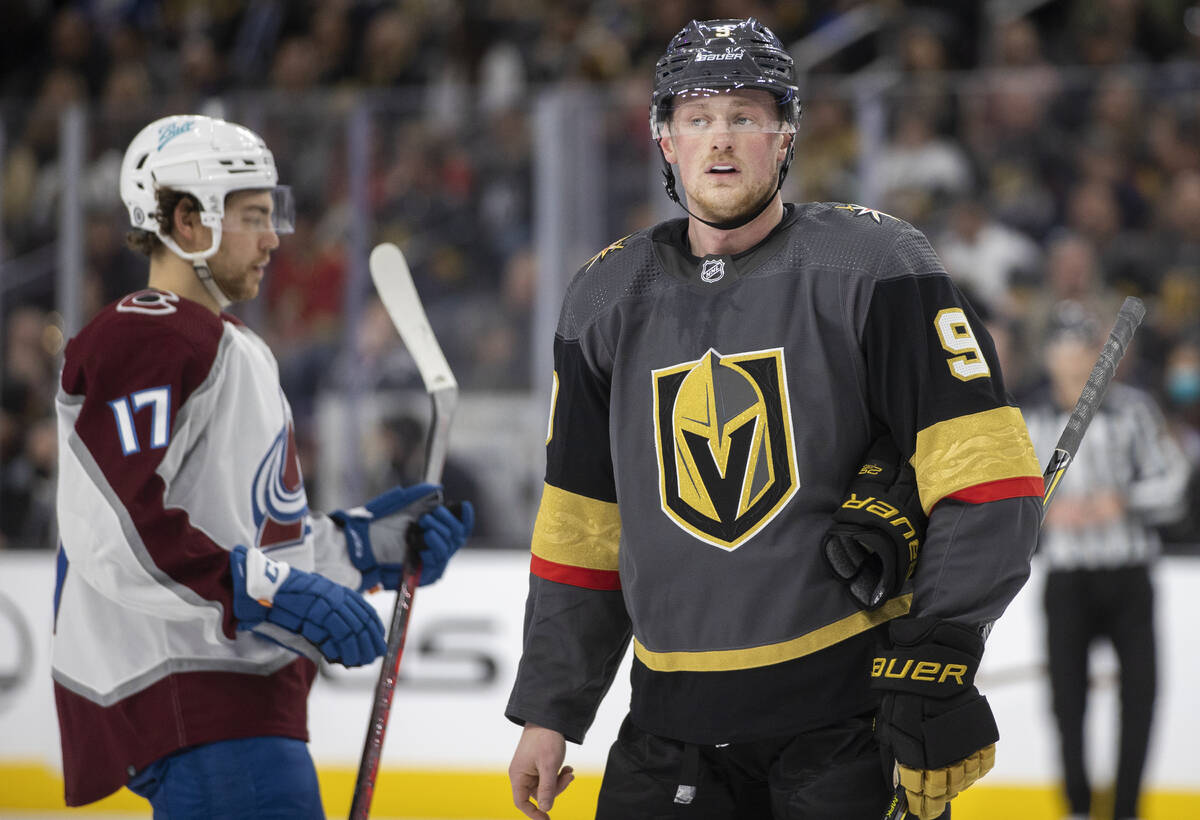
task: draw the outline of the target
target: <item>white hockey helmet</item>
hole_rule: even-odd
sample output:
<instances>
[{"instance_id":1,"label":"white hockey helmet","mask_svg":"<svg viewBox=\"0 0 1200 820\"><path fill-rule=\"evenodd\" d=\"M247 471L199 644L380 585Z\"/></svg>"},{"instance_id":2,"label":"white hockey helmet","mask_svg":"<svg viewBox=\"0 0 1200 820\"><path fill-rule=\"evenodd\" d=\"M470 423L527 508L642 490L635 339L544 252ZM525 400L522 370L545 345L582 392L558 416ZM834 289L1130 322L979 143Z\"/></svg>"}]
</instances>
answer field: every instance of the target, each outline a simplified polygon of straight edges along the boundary
<instances>
[{"instance_id":1,"label":"white hockey helmet","mask_svg":"<svg viewBox=\"0 0 1200 820\"><path fill-rule=\"evenodd\" d=\"M123 158L120 176L120 193L134 228L152 232L179 257L198 264L215 254L220 246L226 194L240 190L271 190L274 201L270 228L280 234L291 233L294 222L294 212L289 187L278 185L278 175L272 154L261 137L243 126L203 115L175 115L160 119L146 126L134 137ZM171 236L164 234L156 214L158 207L156 192L160 189L170 189L193 195L199 203L201 223L212 230L212 244L206 251L184 252Z\"/></svg>"}]
</instances>

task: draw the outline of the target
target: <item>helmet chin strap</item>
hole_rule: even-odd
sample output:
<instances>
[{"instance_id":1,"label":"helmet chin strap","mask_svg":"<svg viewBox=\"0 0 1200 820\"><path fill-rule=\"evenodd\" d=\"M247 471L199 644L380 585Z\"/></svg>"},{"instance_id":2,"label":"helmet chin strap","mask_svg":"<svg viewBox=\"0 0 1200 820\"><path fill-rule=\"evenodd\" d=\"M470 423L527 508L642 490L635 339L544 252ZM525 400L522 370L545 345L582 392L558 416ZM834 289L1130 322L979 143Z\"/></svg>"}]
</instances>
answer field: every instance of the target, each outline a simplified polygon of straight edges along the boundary
<instances>
[{"instance_id":1,"label":"helmet chin strap","mask_svg":"<svg viewBox=\"0 0 1200 820\"><path fill-rule=\"evenodd\" d=\"M195 274L210 296L217 304L219 310L224 310L232 304L232 300L226 295L215 280L207 263L207 259L217 252L221 239L221 229L219 221L213 228L213 240L211 245L206 251L190 252L183 251L171 236L156 232L160 240L173 252L181 258L192 263Z\"/></svg>"},{"instance_id":2,"label":"helmet chin strap","mask_svg":"<svg viewBox=\"0 0 1200 820\"><path fill-rule=\"evenodd\" d=\"M216 302L220 310L224 310L232 304L232 300L225 294L213 277L211 270L204 260L193 261L193 268L198 278L209 294Z\"/></svg>"}]
</instances>

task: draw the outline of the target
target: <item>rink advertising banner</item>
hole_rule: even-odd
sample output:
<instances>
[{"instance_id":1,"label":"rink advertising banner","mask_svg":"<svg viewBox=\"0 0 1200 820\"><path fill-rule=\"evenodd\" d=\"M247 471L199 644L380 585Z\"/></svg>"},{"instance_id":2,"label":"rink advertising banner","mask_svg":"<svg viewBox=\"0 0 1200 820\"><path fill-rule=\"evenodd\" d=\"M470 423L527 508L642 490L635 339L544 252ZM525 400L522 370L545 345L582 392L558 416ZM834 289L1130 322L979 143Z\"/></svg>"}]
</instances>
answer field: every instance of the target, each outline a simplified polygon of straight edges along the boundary
<instances>
[{"instance_id":1,"label":"rink advertising banner","mask_svg":"<svg viewBox=\"0 0 1200 820\"><path fill-rule=\"evenodd\" d=\"M505 773L520 730L502 716L519 655L529 557L519 552L471 552L469 548L453 561L442 581L423 590L414 611L387 736L372 816L416 818L516 818ZM0 553L0 817L62 808L58 734L49 669L49 657L54 569L53 554ZM978 680L995 711L1002 734L995 771L956 802L956 818L1000 818L1015 805L1035 820L1057 817L1055 742L1041 657L1041 577L1037 572L993 632ZM1192 708L1191 682L1200 677L1200 657L1188 647L1188 590L1200 587L1200 561L1167 559L1158 570L1161 679L1153 746L1147 772L1149 820L1200 816L1200 769L1195 764L1193 737L1200 736L1200 712ZM309 703L311 743L329 816L346 815L378 667L351 670L323 665ZM603 760L629 701L627 659L583 747L568 746L568 761L581 775L556 804L554 820L591 818ZM1087 728L1100 784L1112 770L1115 756L1115 661L1102 651L1093 662L1096 683ZM84 810L150 816L143 801L126 791ZM371 596L383 616L391 611L390 595Z\"/></svg>"}]
</instances>

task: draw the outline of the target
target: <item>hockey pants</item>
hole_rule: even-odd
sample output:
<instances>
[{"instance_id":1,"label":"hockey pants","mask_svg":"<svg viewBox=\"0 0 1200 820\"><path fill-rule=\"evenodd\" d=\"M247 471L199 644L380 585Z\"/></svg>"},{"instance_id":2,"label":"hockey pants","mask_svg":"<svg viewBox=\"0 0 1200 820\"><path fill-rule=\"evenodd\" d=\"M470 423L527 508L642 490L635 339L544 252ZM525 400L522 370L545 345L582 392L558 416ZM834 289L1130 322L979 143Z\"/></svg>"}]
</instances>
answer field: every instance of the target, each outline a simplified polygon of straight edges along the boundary
<instances>
[{"instance_id":1,"label":"hockey pants","mask_svg":"<svg viewBox=\"0 0 1200 820\"><path fill-rule=\"evenodd\" d=\"M626 718L610 751L598 801L596 820L857 820L880 820L893 793L883 774L880 751L872 731L872 713L839 723L785 738L716 746L689 744L645 733Z\"/></svg>"}]
</instances>

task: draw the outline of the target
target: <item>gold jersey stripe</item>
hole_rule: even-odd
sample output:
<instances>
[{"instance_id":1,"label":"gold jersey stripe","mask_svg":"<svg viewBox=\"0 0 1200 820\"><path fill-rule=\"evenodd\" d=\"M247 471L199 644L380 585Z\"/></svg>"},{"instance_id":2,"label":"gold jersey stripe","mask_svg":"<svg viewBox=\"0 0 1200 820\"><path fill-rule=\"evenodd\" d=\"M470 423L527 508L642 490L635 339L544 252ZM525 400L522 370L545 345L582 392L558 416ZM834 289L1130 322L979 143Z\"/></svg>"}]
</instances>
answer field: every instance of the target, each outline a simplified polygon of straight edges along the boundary
<instances>
[{"instance_id":1,"label":"gold jersey stripe","mask_svg":"<svg viewBox=\"0 0 1200 820\"><path fill-rule=\"evenodd\" d=\"M601 501L558 488L545 483L532 538L532 553L545 560L569 566L611 571L618 571L618 551L621 529L617 503Z\"/></svg>"},{"instance_id":2,"label":"gold jersey stripe","mask_svg":"<svg viewBox=\"0 0 1200 820\"><path fill-rule=\"evenodd\" d=\"M828 647L908 612L912 602L912 593L890 599L875 611L861 611L799 637L782 642L741 649L700 651L657 652L648 649L635 637L634 648L636 657L651 670L662 672L689 671L706 672L729 671L767 666L799 658Z\"/></svg>"},{"instance_id":3,"label":"gold jersey stripe","mask_svg":"<svg viewBox=\"0 0 1200 820\"><path fill-rule=\"evenodd\" d=\"M917 433L915 452L911 461L916 474L921 503L926 514L943 498L966 488L985 483L1008 479L1032 477L1040 479L1041 469L1020 410L1009 405L940 422Z\"/></svg>"}]
</instances>

